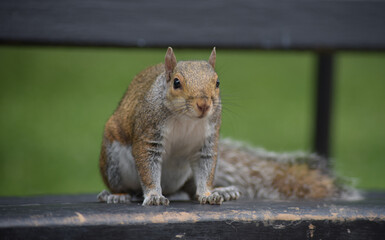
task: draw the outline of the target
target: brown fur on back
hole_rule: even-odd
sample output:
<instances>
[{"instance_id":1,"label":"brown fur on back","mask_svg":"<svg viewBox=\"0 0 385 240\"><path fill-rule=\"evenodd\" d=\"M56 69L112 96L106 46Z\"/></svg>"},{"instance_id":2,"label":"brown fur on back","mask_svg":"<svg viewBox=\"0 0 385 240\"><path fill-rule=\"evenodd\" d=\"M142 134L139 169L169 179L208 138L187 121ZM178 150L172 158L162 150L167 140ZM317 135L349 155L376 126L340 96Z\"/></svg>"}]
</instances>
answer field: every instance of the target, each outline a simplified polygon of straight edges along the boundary
<instances>
[{"instance_id":1,"label":"brown fur on back","mask_svg":"<svg viewBox=\"0 0 385 240\"><path fill-rule=\"evenodd\" d=\"M104 146L106 146L105 142L107 141L111 143L116 140L125 145L131 144L132 138L133 125L135 121L135 115L133 111L140 105L139 99L144 99L142 95L146 94L158 75L164 72L164 64L162 63L147 68L138 74L132 81L114 113L109 119L105 125L105 129L99 163L100 170L104 183L110 188L106 175L107 161L106 151Z\"/></svg>"},{"instance_id":2,"label":"brown fur on back","mask_svg":"<svg viewBox=\"0 0 385 240\"><path fill-rule=\"evenodd\" d=\"M164 64L159 64L150 67L144 70L137 75L135 77L132 81L114 113L110 118L106 124L105 129L110 130L106 134L106 138L111 141L118 139L120 143L130 144L130 140L132 135L132 126L135 120L133 112L140 104L139 100L144 98L143 96L146 94L158 75L160 75L164 70Z\"/></svg>"}]
</instances>

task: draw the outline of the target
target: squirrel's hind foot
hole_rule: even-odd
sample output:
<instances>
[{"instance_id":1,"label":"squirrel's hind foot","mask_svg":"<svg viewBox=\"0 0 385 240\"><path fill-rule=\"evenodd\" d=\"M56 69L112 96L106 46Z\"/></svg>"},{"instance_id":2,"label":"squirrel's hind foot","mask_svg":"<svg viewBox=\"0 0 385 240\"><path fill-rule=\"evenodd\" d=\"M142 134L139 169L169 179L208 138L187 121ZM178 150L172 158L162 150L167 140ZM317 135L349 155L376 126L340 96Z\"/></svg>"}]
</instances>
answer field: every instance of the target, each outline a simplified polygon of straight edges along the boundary
<instances>
[{"instance_id":1,"label":"squirrel's hind foot","mask_svg":"<svg viewBox=\"0 0 385 240\"><path fill-rule=\"evenodd\" d=\"M131 197L130 195L125 193L123 194L112 194L106 190L103 190L102 192L98 194L97 198L99 201L100 202L105 202L109 204L112 203L130 203L131 201Z\"/></svg>"},{"instance_id":2,"label":"squirrel's hind foot","mask_svg":"<svg viewBox=\"0 0 385 240\"><path fill-rule=\"evenodd\" d=\"M238 188L234 186L230 186L228 187L220 187L213 189L212 193L216 193L221 196L222 196L224 201L229 201L238 199L240 197L241 193L238 189Z\"/></svg>"}]
</instances>

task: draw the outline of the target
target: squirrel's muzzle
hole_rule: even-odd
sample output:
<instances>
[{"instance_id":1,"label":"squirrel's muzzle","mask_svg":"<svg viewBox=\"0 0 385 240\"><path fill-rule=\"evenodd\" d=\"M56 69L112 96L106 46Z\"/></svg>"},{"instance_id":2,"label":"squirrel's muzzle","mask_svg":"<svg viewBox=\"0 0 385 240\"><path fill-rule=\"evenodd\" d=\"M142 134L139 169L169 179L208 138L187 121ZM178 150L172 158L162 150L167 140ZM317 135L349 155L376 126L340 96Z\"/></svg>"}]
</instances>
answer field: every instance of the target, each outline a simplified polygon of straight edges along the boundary
<instances>
[{"instance_id":1,"label":"squirrel's muzzle","mask_svg":"<svg viewBox=\"0 0 385 240\"><path fill-rule=\"evenodd\" d=\"M207 99L203 98L200 98L196 100L196 110L199 118L202 118L206 116L210 110L211 106L211 101Z\"/></svg>"}]
</instances>

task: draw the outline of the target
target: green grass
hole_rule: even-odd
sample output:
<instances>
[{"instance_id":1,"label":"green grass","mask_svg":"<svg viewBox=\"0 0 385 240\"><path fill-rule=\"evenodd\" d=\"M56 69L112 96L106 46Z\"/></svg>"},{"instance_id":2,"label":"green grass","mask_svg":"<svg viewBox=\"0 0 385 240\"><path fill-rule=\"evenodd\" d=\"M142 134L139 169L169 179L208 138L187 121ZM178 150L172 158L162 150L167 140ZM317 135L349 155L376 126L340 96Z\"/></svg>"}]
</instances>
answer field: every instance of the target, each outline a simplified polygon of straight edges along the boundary
<instances>
[{"instance_id":1,"label":"green grass","mask_svg":"<svg viewBox=\"0 0 385 240\"><path fill-rule=\"evenodd\" d=\"M13 47L1 46L0 54L0 195L20 195L64 193L97 192L104 188L98 171L98 158L104 123L115 108L131 79L145 67L163 61L165 49L110 49L31 47ZM219 49L217 55L217 70L220 75L224 106L222 136L244 140L274 151L310 150L313 110L313 92L315 55L305 52L227 51ZM342 174L359 179L359 187L370 189L385 189L383 173L385 166L385 110L385 54L369 53L342 53L337 55L336 87L333 144L336 169ZM208 59L211 50L185 50L175 49L177 60Z\"/></svg>"},{"instance_id":2,"label":"green grass","mask_svg":"<svg viewBox=\"0 0 385 240\"><path fill-rule=\"evenodd\" d=\"M333 136L336 169L344 175L349 176L357 177L359 187L374 189L385 189L385 178L384 174L385 166L385 54L346 54L341 54L337 59L338 66L335 101L336 101L334 121L335 121Z\"/></svg>"}]
</instances>

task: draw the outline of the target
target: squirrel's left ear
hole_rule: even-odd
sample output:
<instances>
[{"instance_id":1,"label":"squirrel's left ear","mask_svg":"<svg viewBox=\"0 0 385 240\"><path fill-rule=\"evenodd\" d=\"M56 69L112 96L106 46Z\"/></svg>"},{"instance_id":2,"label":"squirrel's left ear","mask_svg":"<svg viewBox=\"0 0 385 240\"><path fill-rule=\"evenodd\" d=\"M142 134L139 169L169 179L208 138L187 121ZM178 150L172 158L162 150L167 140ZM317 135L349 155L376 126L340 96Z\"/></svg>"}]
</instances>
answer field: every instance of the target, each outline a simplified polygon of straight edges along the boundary
<instances>
[{"instance_id":1,"label":"squirrel's left ear","mask_svg":"<svg viewBox=\"0 0 385 240\"><path fill-rule=\"evenodd\" d=\"M177 64L176 58L174 54L173 49L170 47L169 47L166 54L165 59L165 67L166 81L168 82L171 78L171 76Z\"/></svg>"},{"instance_id":2,"label":"squirrel's left ear","mask_svg":"<svg viewBox=\"0 0 385 240\"><path fill-rule=\"evenodd\" d=\"M208 61L211 66L215 69L216 55L216 47L214 47L209 58L209 61Z\"/></svg>"}]
</instances>

